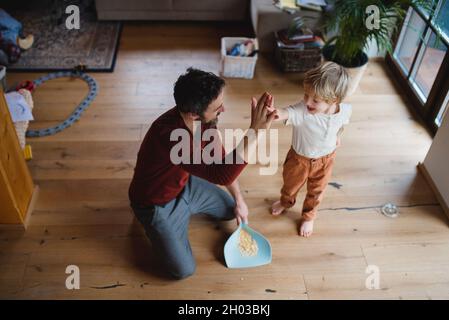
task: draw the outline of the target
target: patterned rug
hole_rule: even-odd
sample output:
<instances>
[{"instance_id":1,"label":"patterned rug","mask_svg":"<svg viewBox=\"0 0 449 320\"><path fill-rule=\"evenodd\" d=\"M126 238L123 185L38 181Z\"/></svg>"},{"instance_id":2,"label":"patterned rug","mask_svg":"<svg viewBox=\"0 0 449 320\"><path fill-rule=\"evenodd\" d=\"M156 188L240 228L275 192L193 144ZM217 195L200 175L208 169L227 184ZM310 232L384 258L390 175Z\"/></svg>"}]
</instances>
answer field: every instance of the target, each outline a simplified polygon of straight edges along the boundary
<instances>
[{"instance_id":1,"label":"patterned rug","mask_svg":"<svg viewBox=\"0 0 449 320\"><path fill-rule=\"evenodd\" d=\"M87 67L86 71L101 72L112 72L114 68L122 26L120 22L113 22L97 21L93 1L82 0L78 2L80 9L80 29L67 30L65 20L70 15L65 13L64 1L55 1L52 8L30 10L22 12L9 12L13 17L22 23L24 34L33 34L35 39L32 47L28 50L23 52L18 62L9 66L8 71L44 72L51 71L61 71L70 70L81 64ZM76 3L76 1L71 1L70 4Z\"/></svg>"}]
</instances>

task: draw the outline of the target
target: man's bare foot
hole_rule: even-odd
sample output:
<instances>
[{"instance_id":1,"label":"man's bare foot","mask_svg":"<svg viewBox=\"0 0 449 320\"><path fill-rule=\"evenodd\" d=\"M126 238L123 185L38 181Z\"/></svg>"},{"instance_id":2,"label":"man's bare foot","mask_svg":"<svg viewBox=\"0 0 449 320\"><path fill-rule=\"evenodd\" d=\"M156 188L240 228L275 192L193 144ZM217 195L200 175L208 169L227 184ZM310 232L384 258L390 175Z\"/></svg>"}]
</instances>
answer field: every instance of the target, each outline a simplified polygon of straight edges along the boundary
<instances>
[{"instance_id":1,"label":"man's bare foot","mask_svg":"<svg viewBox=\"0 0 449 320\"><path fill-rule=\"evenodd\" d=\"M299 235L305 237L309 237L311 236L313 232L313 228L314 222L313 220L307 221L301 218L299 230Z\"/></svg>"},{"instance_id":2,"label":"man's bare foot","mask_svg":"<svg viewBox=\"0 0 449 320\"><path fill-rule=\"evenodd\" d=\"M281 214L285 209L281 204L279 200L272 204L272 212L271 210L272 215L277 216Z\"/></svg>"}]
</instances>

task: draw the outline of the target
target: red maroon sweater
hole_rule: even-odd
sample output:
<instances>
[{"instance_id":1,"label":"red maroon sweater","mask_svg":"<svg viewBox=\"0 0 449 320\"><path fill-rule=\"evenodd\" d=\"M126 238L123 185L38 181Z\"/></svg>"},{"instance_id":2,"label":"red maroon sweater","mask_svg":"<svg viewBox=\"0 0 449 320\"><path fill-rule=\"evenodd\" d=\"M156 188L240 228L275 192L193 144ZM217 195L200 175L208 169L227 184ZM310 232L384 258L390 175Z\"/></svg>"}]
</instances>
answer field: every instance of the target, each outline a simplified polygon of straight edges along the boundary
<instances>
[{"instance_id":1,"label":"red maroon sweater","mask_svg":"<svg viewBox=\"0 0 449 320\"><path fill-rule=\"evenodd\" d=\"M188 180L190 174L197 176L215 184L228 185L234 181L245 167L247 163L239 164L225 164L224 158L225 154L224 150L222 146L222 164L206 164L202 162L199 164L192 164L193 145L192 140L192 135L185 124L178 110L174 107L166 112L154 121L146 135L138 153L138 156L133 178L129 190L129 199L133 204L142 205L159 205L164 204L177 197L184 187ZM180 141L170 141L170 135L172 131L179 128L185 129L189 132L190 140L190 164L173 164L170 158L170 149ZM201 131L202 133L208 128L214 128L214 127L202 125ZM227 155L236 158L234 149L233 154ZM202 149L207 143L202 142Z\"/></svg>"}]
</instances>

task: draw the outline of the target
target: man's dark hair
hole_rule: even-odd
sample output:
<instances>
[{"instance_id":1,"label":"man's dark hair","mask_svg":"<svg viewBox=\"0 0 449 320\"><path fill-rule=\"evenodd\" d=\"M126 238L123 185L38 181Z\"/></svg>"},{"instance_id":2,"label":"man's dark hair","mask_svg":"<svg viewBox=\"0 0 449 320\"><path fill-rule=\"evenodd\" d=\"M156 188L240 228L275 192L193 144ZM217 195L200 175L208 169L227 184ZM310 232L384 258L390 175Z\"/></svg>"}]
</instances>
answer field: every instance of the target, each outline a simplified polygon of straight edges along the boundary
<instances>
[{"instance_id":1,"label":"man's dark hair","mask_svg":"<svg viewBox=\"0 0 449 320\"><path fill-rule=\"evenodd\" d=\"M179 77L174 86L174 97L176 104L178 110L182 112L190 112L202 116L210 103L217 98L225 84L225 80L210 72L207 72L189 67L187 72Z\"/></svg>"}]
</instances>

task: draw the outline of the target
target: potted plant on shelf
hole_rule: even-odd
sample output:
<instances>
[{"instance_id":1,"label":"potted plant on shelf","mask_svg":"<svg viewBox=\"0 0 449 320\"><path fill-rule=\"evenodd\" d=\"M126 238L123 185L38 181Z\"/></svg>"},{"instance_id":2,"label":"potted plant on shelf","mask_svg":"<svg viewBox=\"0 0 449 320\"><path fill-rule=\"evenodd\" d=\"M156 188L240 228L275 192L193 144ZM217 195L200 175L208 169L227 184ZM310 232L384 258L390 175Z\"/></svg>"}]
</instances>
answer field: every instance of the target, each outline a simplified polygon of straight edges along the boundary
<instances>
[{"instance_id":1,"label":"potted plant on shelf","mask_svg":"<svg viewBox=\"0 0 449 320\"><path fill-rule=\"evenodd\" d=\"M430 12L432 7L432 1L424 0L337 0L327 7L325 28L327 32L332 31L337 31L337 35L330 37L323 48L322 53L326 60L335 62L346 68L351 78L348 95L352 94L356 90L366 68L368 61L368 57L365 51L373 40L379 51L385 50L390 53L392 52L392 35L397 32L399 23L405 16L409 6L418 6ZM376 18L376 14L378 18L376 21L371 19Z\"/></svg>"}]
</instances>

